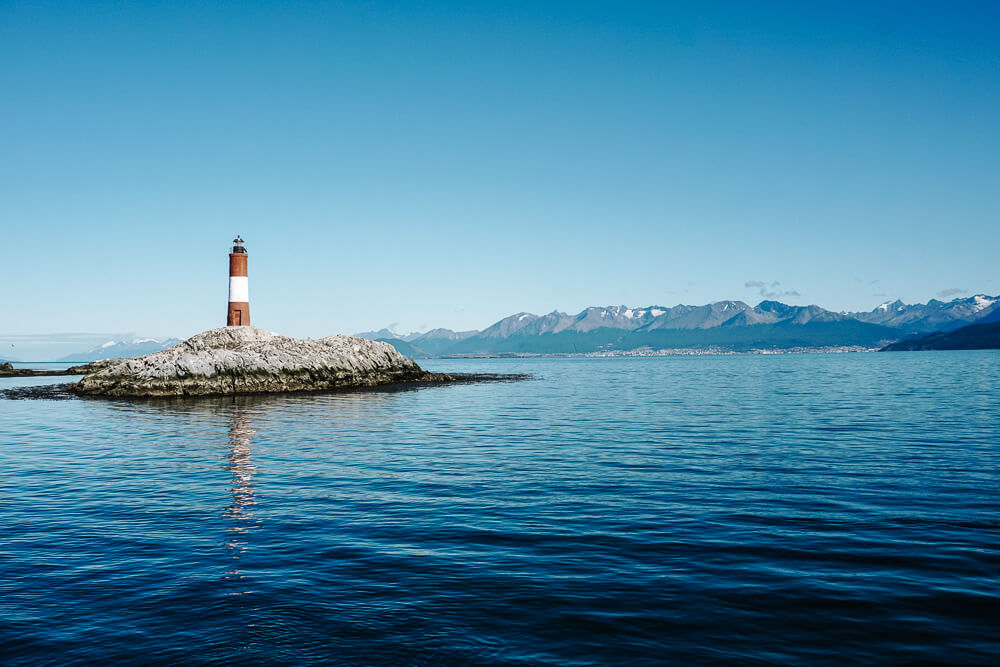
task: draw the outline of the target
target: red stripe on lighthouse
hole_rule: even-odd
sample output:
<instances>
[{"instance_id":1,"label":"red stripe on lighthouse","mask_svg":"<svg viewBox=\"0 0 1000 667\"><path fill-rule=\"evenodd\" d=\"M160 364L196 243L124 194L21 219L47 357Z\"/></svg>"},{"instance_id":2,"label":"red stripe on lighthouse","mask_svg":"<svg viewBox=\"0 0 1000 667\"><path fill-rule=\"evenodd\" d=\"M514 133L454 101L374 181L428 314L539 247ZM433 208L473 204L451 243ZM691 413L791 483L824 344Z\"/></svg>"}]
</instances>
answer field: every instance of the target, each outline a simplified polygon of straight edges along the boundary
<instances>
[{"instance_id":1,"label":"red stripe on lighthouse","mask_svg":"<svg viewBox=\"0 0 1000 667\"><path fill-rule=\"evenodd\" d=\"M240 276L244 277L248 276L247 269L247 253L230 253L230 270L229 275L232 277Z\"/></svg>"}]
</instances>

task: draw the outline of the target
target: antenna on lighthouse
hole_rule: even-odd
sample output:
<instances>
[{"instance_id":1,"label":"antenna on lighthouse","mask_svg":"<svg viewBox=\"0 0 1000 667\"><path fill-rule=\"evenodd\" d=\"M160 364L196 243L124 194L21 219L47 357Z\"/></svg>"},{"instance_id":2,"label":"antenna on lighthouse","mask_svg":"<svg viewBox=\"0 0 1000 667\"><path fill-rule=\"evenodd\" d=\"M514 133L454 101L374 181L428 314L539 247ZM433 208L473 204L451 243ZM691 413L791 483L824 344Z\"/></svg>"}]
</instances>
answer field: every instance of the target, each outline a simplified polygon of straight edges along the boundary
<instances>
[{"instance_id":1,"label":"antenna on lighthouse","mask_svg":"<svg viewBox=\"0 0 1000 667\"><path fill-rule=\"evenodd\" d=\"M245 248L243 239L237 235L233 242L233 248L229 256L229 300L227 316L227 326L250 326L248 291L247 252Z\"/></svg>"}]
</instances>

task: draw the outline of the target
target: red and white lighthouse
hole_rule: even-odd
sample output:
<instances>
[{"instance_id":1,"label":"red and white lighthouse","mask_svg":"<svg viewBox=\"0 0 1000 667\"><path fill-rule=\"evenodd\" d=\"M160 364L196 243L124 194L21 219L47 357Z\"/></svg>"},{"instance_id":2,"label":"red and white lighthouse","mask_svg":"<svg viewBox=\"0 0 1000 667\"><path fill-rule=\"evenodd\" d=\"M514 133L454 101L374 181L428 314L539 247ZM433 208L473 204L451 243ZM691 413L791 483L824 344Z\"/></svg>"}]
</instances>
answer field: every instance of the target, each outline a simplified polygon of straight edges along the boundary
<instances>
[{"instance_id":1,"label":"red and white lighthouse","mask_svg":"<svg viewBox=\"0 0 1000 667\"><path fill-rule=\"evenodd\" d=\"M233 249L229 256L229 299L227 319L227 326L250 326L248 290L247 252L244 246L242 238L238 236L233 241Z\"/></svg>"}]
</instances>

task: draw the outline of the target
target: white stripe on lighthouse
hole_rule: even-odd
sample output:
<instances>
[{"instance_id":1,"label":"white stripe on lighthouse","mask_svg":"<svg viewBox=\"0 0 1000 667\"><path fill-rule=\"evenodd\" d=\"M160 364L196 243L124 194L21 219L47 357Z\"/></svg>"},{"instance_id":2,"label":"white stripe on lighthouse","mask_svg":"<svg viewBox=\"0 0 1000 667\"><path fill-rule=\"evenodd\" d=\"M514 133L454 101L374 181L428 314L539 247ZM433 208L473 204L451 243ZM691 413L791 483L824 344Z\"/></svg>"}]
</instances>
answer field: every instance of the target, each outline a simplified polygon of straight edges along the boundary
<instances>
[{"instance_id":1,"label":"white stripe on lighthouse","mask_svg":"<svg viewBox=\"0 0 1000 667\"><path fill-rule=\"evenodd\" d=\"M229 301L238 303L241 302L248 302L248 276L230 276L229 281Z\"/></svg>"}]
</instances>

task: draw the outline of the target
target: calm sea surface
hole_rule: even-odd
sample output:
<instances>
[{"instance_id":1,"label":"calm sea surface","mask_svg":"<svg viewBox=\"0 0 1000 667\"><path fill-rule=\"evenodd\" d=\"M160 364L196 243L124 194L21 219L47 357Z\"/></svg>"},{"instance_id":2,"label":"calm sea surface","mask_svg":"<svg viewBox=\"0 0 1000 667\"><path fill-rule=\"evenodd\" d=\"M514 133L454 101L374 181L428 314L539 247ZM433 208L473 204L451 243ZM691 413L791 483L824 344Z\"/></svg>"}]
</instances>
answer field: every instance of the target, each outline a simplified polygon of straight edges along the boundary
<instances>
[{"instance_id":1,"label":"calm sea surface","mask_svg":"<svg viewBox=\"0 0 1000 667\"><path fill-rule=\"evenodd\" d=\"M823 663L926 661L997 663L1000 659L1000 352L925 352L919 353L606 359L442 360L422 362L430 370L531 373L531 381L425 388L412 391L135 402L99 400L0 400L0 661L5 664L130 663L570 664L680 662ZM0 388L67 379L0 379Z\"/></svg>"}]
</instances>

